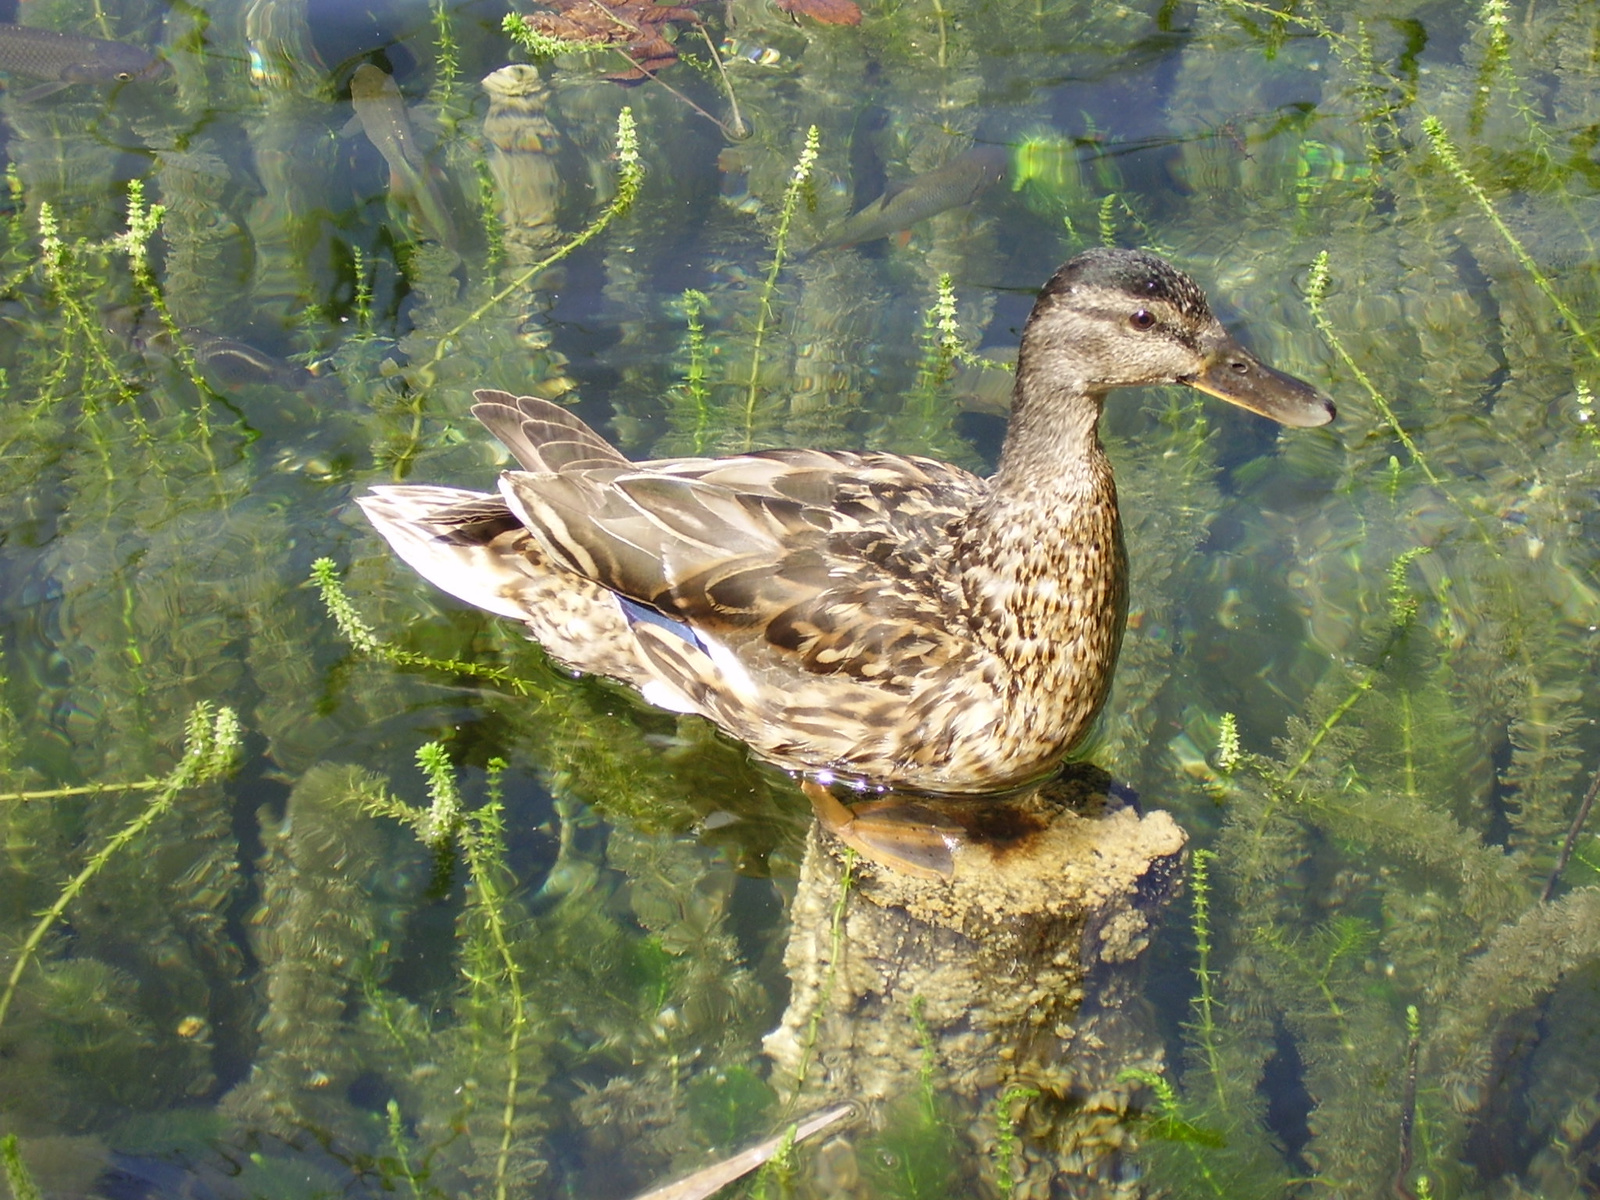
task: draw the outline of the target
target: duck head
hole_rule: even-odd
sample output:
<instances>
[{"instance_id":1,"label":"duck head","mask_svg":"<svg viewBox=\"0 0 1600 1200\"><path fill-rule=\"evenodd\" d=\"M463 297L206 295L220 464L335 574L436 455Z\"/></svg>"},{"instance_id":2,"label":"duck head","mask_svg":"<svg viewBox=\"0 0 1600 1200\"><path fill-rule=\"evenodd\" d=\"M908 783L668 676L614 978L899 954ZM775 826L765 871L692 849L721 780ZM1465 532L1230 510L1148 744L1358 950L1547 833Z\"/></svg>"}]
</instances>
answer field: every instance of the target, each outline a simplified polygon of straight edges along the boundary
<instances>
[{"instance_id":1,"label":"duck head","mask_svg":"<svg viewBox=\"0 0 1600 1200\"><path fill-rule=\"evenodd\" d=\"M1039 417L1038 407L1077 407L1092 397L1095 418L1104 394L1117 387L1182 383L1289 426L1312 427L1329 423L1337 412L1331 400L1313 386L1265 365L1227 332L1211 311L1204 293L1190 277L1155 255L1140 251L1105 248L1088 250L1065 263L1041 290L1025 327L1019 359L1014 418Z\"/></svg>"}]
</instances>

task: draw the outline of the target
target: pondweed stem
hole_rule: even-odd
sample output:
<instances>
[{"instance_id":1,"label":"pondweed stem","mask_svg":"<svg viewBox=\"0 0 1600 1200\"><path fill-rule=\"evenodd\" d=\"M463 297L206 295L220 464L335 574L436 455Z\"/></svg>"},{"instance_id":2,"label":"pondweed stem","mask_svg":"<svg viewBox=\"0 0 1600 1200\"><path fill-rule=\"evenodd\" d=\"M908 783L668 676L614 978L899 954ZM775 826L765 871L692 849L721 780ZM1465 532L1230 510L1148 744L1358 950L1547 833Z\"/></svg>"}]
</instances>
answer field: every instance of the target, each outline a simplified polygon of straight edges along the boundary
<instances>
[{"instance_id":1,"label":"pondweed stem","mask_svg":"<svg viewBox=\"0 0 1600 1200\"><path fill-rule=\"evenodd\" d=\"M820 134L817 126L812 125L808 130L802 150L785 191L779 219L774 238L774 253L760 293L743 416L743 450L754 449L757 410L761 391L760 378L765 334L774 317L772 303L777 281L785 260L787 237L802 193L818 158L820 147Z\"/></svg>"},{"instance_id":2,"label":"pondweed stem","mask_svg":"<svg viewBox=\"0 0 1600 1200\"><path fill-rule=\"evenodd\" d=\"M1500 216L1493 203L1464 164L1458 150L1438 118L1430 115L1424 118L1422 125L1434 152L1451 176L1467 192L1500 235L1525 271L1559 313L1573 334L1595 358L1600 359L1600 347L1574 311L1557 293L1552 284Z\"/></svg>"},{"instance_id":3,"label":"pondweed stem","mask_svg":"<svg viewBox=\"0 0 1600 1200\"><path fill-rule=\"evenodd\" d=\"M231 769L242 741L237 715L232 709L203 703L196 706L187 722L185 755L160 783L157 796L88 860L78 874L63 887L55 902L43 913L20 948L0 998L0 1025L4 1022L14 1000L19 983L52 927L63 917L68 907L107 863L170 809L184 790L214 780Z\"/></svg>"},{"instance_id":4,"label":"pondweed stem","mask_svg":"<svg viewBox=\"0 0 1600 1200\"><path fill-rule=\"evenodd\" d=\"M638 133L631 108L625 107L618 113L617 136L617 192L603 212L576 236L544 258L521 272L454 326L438 336L431 357L415 365L416 374L422 379L453 350L456 338L468 327L483 319L488 313L521 291L538 276L592 240L630 209L638 197L644 173L639 151ZM422 442L425 389L419 388L411 401L412 423L407 444L395 457L393 472L395 479L404 479Z\"/></svg>"}]
</instances>

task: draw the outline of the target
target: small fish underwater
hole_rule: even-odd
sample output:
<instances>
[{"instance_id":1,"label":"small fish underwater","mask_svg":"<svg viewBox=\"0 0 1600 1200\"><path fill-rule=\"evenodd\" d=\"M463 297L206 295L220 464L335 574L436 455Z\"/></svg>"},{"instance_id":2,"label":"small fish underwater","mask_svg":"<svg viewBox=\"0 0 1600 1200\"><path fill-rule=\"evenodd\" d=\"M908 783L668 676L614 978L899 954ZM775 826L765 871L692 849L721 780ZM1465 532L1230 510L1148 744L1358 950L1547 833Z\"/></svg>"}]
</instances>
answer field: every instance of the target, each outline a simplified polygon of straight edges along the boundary
<instances>
[{"instance_id":1,"label":"small fish underwater","mask_svg":"<svg viewBox=\"0 0 1600 1200\"><path fill-rule=\"evenodd\" d=\"M1005 178L1008 167L1008 151L1002 146L979 146L968 150L938 169L887 188L883 194L845 219L805 252L806 257L831 249L863 244L910 229L913 225L949 210L972 203L991 186Z\"/></svg>"},{"instance_id":2,"label":"small fish underwater","mask_svg":"<svg viewBox=\"0 0 1600 1200\"><path fill-rule=\"evenodd\" d=\"M1118 387L1180 382L1291 426L1323 426L1335 417L1333 402L1310 385L1265 366L1224 330L1195 282L1154 254L1097 248L1066 262L1040 292L1022 336L1012 413L997 472L990 480L930 459L870 451L770 450L722 458L631 462L573 414L545 400L479 390L473 413L515 456L521 469L502 473L497 495L417 485L379 487L357 501L398 555L438 587L479 608L520 621L557 661L627 683L660 708L703 715L773 764L818 776L937 794L989 794L1045 776L1085 735L1107 699L1127 611L1127 571L1112 471L1097 434L1105 394Z\"/></svg>"},{"instance_id":3,"label":"small fish underwater","mask_svg":"<svg viewBox=\"0 0 1600 1200\"><path fill-rule=\"evenodd\" d=\"M314 380L313 372L267 353L251 344L190 325L177 330L177 339L155 313L130 306L118 306L103 313L108 331L127 340L130 346L152 362L174 361L185 348L193 357L194 364L209 383L221 390L248 385L270 385L290 389L303 388Z\"/></svg>"},{"instance_id":4,"label":"small fish underwater","mask_svg":"<svg viewBox=\"0 0 1600 1200\"><path fill-rule=\"evenodd\" d=\"M361 64L352 77L350 85L355 121L389 166L391 193L410 211L423 235L454 251L459 241L456 225L418 142L399 88L392 77L372 64Z\"/></svg>"},{"instance_id":5,"label":"small fish underwater","mask_svg":"<svg viewBox=\"0 0 1600 1200\"><path fill-rule=\"evenodd\" d=\"M156 78L167 72L167 64L144 48L120 42L14 24L0 24L0 70L49 81L15 94L16 99L26 101L42 98L76 83L116 83Z\"/></svg>"}]
</instances>

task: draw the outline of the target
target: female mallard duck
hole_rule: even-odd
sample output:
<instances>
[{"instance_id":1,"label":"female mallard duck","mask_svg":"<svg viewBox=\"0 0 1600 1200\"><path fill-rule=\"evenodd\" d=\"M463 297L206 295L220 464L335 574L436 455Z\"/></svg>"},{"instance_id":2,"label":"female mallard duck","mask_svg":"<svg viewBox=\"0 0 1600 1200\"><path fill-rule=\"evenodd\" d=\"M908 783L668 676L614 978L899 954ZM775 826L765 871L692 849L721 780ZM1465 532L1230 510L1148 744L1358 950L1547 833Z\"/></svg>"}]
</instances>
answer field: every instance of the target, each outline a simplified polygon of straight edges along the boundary
<instances>
[{"instance_id":1,"label":"female mallard duck","mask_svg":"<svg viewBox=\"0 0 1600 1200\"><path fill-rule=\"evenodd\" d=\"M632 463L574 415L544 400L479 390L473 413L514 455L522 469L501 474L498 496L430 486L381 486L358 502L398 554L432 583L470 604L521 621L552 656L575 669L619 679L662 708L705 716L768 760L790 769L916 791L972 794L1003 789L1047 773L1084 734L1107 698L1126 610L1126 562L1111 467L1097 435L1104 395L1116 387L1179 382L1292 426L1321 426L1334 418L1334 404L1311 386L1264 366L1224 331L1194 281L1151 253L1097 248L1066 262L1041 291L1023 331L1010 422L997 473L988 480L931 459L868 452L789 450Z\"/></svg>"}]
</instances>

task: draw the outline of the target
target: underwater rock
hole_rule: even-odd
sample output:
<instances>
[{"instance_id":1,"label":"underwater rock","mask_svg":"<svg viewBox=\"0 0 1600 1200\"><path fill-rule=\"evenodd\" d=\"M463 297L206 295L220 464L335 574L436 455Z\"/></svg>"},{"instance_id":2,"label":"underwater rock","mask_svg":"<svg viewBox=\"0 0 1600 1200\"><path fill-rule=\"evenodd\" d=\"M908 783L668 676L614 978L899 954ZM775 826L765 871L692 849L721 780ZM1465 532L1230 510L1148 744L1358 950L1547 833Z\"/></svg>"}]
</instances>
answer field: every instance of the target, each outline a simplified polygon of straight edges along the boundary
<instances>
[{"instance_id":1,"label":"underwater rock","mask_svg":"<svg viewBox=\"0 0 1600 1200\"><path fill-rule=\"evenodd\" d=\"M484 136L488 146L488 163L500 203L507 255L512 264L534 263L549 249L559 234L556 217L561 195L561 181L556 163L557 131L545 112L549 93L535 66L516 62L484 76L482 86L490 100L484 120Z\"/></svg>"},{"instance_id":2,"label":"underwater rock","mask_svg":"<svg viewBox=\"0 0 1600 1200\"><path fill-rule=\"evenodd\" d=\"M1006 836L957 844L950 880L919 879L862 859L853 861L847 886L843 847L813 826L791 915L793 932L784 957L793 996L778 1028L764 1039L776 1086L806 1108L841 1099L863 1102L880 1127L896 1100L931 1086L952 1108L950 1130L965 1132L972 1162L992 1164L1000 1108L1018 1136L1011 1168L1014 1196L1131 1196L1120 1158L1132 1140L1124 1119L1136 1087L1118 1080L1125 1069L1160 1070L1162 1046L1134 1006L1134 965L1148 943L1151 918L1170 894L1186 836L1167 812L1141 813L1108 795L1108 776L1091 767L1077 765L1031 794L983 805L1010 810ZM1015 1102L1018 1087L1037 1091L1019 1115Z\"/></svg>"}]
</instances>

